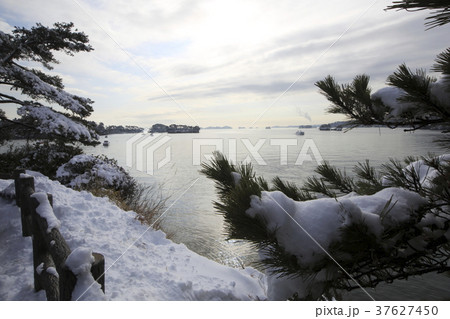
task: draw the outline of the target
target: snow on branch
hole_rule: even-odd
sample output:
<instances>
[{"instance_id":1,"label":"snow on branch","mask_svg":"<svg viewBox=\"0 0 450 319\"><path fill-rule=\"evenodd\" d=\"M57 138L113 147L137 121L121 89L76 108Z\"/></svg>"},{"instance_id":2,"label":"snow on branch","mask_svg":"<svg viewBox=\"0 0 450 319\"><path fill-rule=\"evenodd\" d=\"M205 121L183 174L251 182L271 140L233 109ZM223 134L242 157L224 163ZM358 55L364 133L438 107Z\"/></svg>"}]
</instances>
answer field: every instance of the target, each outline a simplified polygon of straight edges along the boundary
<instances>
[{"instance_id":1,"label":"snow on branch","mask_svg":"<svg viewBox=\"0 0 450 319\"><path fill-rule=\"evenodd\" d=\"M91 104L94 102L89 99L70 94L61 89L57 88L43 80L37 75L41 72L34 70L29 70L23 67L14 64L10 64L7 66L0 66L0 81L4 82L12 87L12 89L21 90L23 94L26 94L34 98L39 98L59 104L66 109L82 116L88 116L92 111Z\"/></svg>"},{"instance_id":2,"label":"snow on branch","mask_svg":"<svg viewBox=\"0 0 450 319\"><path fill-rule=\"evenodd\" d=\"M242 174L244 168L231 165L225 157L217 153L211 164L203 164L201 172L216 182L219 199L214 205L226 222L227 235L231 238L248 240L259 249L261 266L265 268L269 284L268 299L284 300L293 296L300 299L317 300L323 293L331 293L337 289L354 289L364 287L374 287L381 282L388 282L430 272L448 270L450 257L448 242L450 238L449 219L450 199L447 182L450 176L450 155L418 159L410 158L405 160L406 166L396 162L384 166L384 175L376 174L367 163L358 167L357 176L367 181L349 180L352 188L345 191L345 196L334 195L324 198L297 196L299 188L283 183L278 179L274 188L269 187L253 174ZM325 175L323 170L315 169L326 182L324 187L337 178ZM316 192L305 185L302 189L311 195ZM234 183L234 176L240 175L239 183ZM245 171L252 172L251 167L246 167Z\"/></svg>"},{"instance_id":3,"label":"snow on branch","mask_svg":"<svg viewBox=\"0 0 450 319\"><path fill-rule=\"evenodd\" d=\"M73 120L66 115L55 111L49 107L38 105L27 104L20 107L17 111L18 115L23 116L29 116L39 121L40 125L37 127L41 133L48 134L56 134L78 141L84 141L90 143L95 142L97 137L95 133L90 131L86 126Z\"/></svg>"}]
</instances>

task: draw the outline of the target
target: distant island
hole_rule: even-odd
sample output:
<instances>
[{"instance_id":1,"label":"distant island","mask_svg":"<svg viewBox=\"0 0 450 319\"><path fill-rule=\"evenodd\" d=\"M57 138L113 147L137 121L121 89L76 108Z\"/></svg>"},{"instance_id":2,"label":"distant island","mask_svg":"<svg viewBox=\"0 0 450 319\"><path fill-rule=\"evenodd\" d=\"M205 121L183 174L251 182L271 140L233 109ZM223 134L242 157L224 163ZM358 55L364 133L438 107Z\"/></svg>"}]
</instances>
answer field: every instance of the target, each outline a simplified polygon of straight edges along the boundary
<instances>
[{"instance_id":1,"label":"distant island","mask_svg":"<svg viewBox=\"0 0 450 319\"><path fill-rule=\"evenodd\" d=\"M154 124L150 130L151 133L199 133L201 127L197 126L190 126L184 125L172 124L168 126L163 124Z\"/></svg>"},{"instance_id":2,"label":"distant island","mask_svg":"<svg viewBox=\"0 0 450 319\"><path fill-rule=\"evenodd\" d=\"M96 122L90 120L89 124L93 126L98 135L102 135L123 134L135 133L139 133L144 131L144 128L136 126L126 125L125 126L121 125L111 125L107 126L103 123L101 122L97 124Z\"/></svg>"},{"instance_id":3,"label":"distant island","mask_svg":"<svg viewBox=\"0 0 450 319\"><path fill-rule=\"evenodd\" d=\"M205 128L202 129L232 129L232 127L228 126L209 126Z\"/></svg>"}]
</instances>

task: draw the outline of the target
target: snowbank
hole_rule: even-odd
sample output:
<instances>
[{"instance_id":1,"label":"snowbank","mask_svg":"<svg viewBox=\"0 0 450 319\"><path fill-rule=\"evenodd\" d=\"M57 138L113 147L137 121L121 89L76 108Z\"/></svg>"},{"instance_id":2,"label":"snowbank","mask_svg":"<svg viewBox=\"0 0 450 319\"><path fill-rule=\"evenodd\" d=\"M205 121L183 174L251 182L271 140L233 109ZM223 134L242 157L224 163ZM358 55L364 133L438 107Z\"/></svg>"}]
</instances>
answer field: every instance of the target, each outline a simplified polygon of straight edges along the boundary
<instances>
[{"instance_id":1,"label":"snowbank","mask_svg":"<svg viewBox=\"0 0 450 319\"><path fill-rule=\"evenodd\" d=\"M73 188L86 186L95 179L99 182L99 178L103 185L111 187L115 186L120 189L131 188L132 178L120 167L113 160L91 155L81 154L73 157L65 164L59 167L56 173L56 178L65 185Z\"/></svg>"},{"instance_id":2,"label":"snowbank","mask_svg":"<svg viewBox=\"0 0 450 319\"><path fill-rule=\"evenodd\" d=\"M265 276L253 268L235 269L218 264L191 251L183 245L174 243L166 238L164 232L151 230L138 222L134 212L121 210L104 198L98 198L86 192L77 192L38 174L27 172L35 176L36 192L53 193L54 215L61 222L60 231L75 254L74 269L80 268L84 269L86 249L101 253L105 256L106 284L106 300L266 300L266 292ZM45 292L34 293L32 285L33 277L31 238L21 238L20 212L12 201L0 198L0 280L0 300L45 300ZM94 288L82 296L83 289L93 283L87 277L80 280L80 288L74 292L74 297L81 296L83 300L94 300L99 299ZM12 181L0 180L0 190L7 188Z\"/></svg>"}]
</instances>

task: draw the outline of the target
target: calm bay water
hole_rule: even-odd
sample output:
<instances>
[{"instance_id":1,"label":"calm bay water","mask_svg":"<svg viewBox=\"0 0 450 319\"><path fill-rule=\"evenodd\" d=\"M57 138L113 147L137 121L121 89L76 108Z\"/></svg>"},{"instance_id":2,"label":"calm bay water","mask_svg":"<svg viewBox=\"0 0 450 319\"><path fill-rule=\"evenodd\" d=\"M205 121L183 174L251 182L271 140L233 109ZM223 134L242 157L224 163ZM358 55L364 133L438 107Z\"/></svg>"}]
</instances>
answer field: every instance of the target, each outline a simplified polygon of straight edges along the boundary
<instances>
[{"instance_id":1,"label":"calm bay water","mask_svg":"<svg viewBox=\"0 0 450 319\"><path fill-rule=\"evenodd\" d=\"M197 164L219 147L227 156L240 162L248 160L252 163L257 174L269 181L275 176L302 185L307 177L313 175L317 162L321 158L351 175L355 165L368 159L373 166L378 167L390 158L402 159L410 155L419 156L433 153L437 155L450 152L432 141L442 136L438 131L418 131L411 133L383 128L360 128L348 132L322 131L315 129L304 129L305 136L295 136L295 129L202 130L199 134L170 134L156 135L152 137L142 135L141 140L147 137L147 144L154 158L140 156L144 163L143 171L146 163L154 169L151 175L136 169L136 154L133 154L134 165L128 170L139 182L159 186L165 195L170 197L167 204L170 208L164 217L163 226L174 241L184 244L194 251L223 264L236 267L249 264L257 258L257 253L245 242L225 239L223 218L215 212L212 202L217 199L213 182L199 173L201 167ZM443 275L429 275L397 284L381 286L375 290L368 291L378 300L422 300L426 299L439 300L450 298L450 278ZM126 167L126 142L135 134L109 135L110 146L85 147L85 152L89 154L103 154L116 159L121 166ZM359 290L343 296L349 300L367 300L368 296ZM148 148L144 148L144 155Z\"/></svg>"}]
</instances>

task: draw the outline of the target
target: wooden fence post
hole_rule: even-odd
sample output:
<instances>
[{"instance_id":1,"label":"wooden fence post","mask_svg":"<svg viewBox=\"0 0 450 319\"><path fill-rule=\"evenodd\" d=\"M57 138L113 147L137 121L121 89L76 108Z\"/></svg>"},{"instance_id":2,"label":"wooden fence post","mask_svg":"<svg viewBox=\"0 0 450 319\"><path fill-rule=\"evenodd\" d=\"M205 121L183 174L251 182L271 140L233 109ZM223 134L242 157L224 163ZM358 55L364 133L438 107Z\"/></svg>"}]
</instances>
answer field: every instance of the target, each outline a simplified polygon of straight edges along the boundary
<instances>
[{"instance_id":1,"label":"wooden fence post","mask_svg":"<svg viewBox=\"0 0 450 319\"><path fill-rule=\"evenodd\" d=\"M51 301L56 301L60 299L59 286L59 276L47 271L48 267L53 267L57 273L57 268L49 250L47 246L45 235L40 226L40 220L42 217L35 211L40 204L36 198L29 197L28 200L30 202L32 221L32 233L34 276L34 280L35 292L45 288L47 300ZM53 205L52 194L47 194L50 205ZM42 268L39 274L38 268Z\"/></svg>"},{"instance_id":2,"label":"wooden fence post","mask_svg":"<svg viewBox=\"0 0 450 319\"><path fill-rule=\"evenodd\" d=\"M60 300L63 301L71 301L72 297L72 293L75 287L77 281L76 277L68 267L64 265L58 272L59 274L59 280Z\"/></svg>"},{"instance_id":3,"label":"wooden fence post","mask_svg":"<svg viewBox=\"0 0 450 319\"><path fill-rule=\"evenodd\" d=\"M33 250L34 280L35 292L45 288L47 300L61 300L70 301L77 281L76 277L72 272L65 264L66 259L70 255L71 251L64 238L56 227L48 231L48 221L39 215L36 211L40 204L39 199L30 196L34 193L34 177L20 175L25 171L15 171L16 202L21 209L22 229L23 237L32 236ZM94 278L101 286L103 293L105 293L105 263L104 256L98 253L91 253L94 257L94 261L91 267L91 273ZM48 203L53 207L53 199L52 194L47 194Z\"/></svg>"},{"instance_id":4,"label":"wooden fence post","mask_svg":"<svg viewBox=\"0 0 450 319\"><path fill-rule=\"evenodd\" d=\"M59 286L59 300L71 301L72 292L76 283L76 276L65 266L65 262L71 251L64 238L59 231L60 230L54 228L47 232L48 226L46 219L41 217L35 210L40 204L36 198L31 198L34 204L34 217L33 221L35 225L35 230L40 233L42 238L37 237L42 240L43 245L38 245L37 249L45 249L50 254L55 266L56 270L59 275L58 288ZM50 204L53 200L51 194L47 194ZM46 236L42 236L43 233Z\"/></svg>"},{"instance_id":5,"label":"wooden fence post","mask_svg":"<svg viewBox=\"0 0 450 319\"><path fill-rule=\"evenodd\" d=\"M25 170L23 169L16 169L13 173L13 178L15 182L15 190L16 204L19 208L21 205L20 206L19 191L20 193L19 186L20 182L19 181L20 175L25 173Z\"/></svg>"},{"instance_id":6,"label":"wooden fence post","mask_svg":"<svg viewBox=\"0 0 450 319\"><path fill-rule=\"evenodd\" d=\"M32 218L30 201L29 199L31 194L33 194L35 189L34 182L34 178L31 176L20 176L20 173L15 182L16 192L16 202L19 207L21 211L22 231L22 236L27 237L32 235Z\"/></svg>"},{"instance_id":7,"label":"wooden fence post","mask_svg":"<svg viewBox=\"0 0 450 319\"><path fill-rule=\"evenodd\" d=\"M94 261L91 267L91 273L95 281L97 281L101 286L103 293L105 293L105 260L103 255L102 254L93 252L92 254L95 260Z\"/></svg>"}]
</instances>

